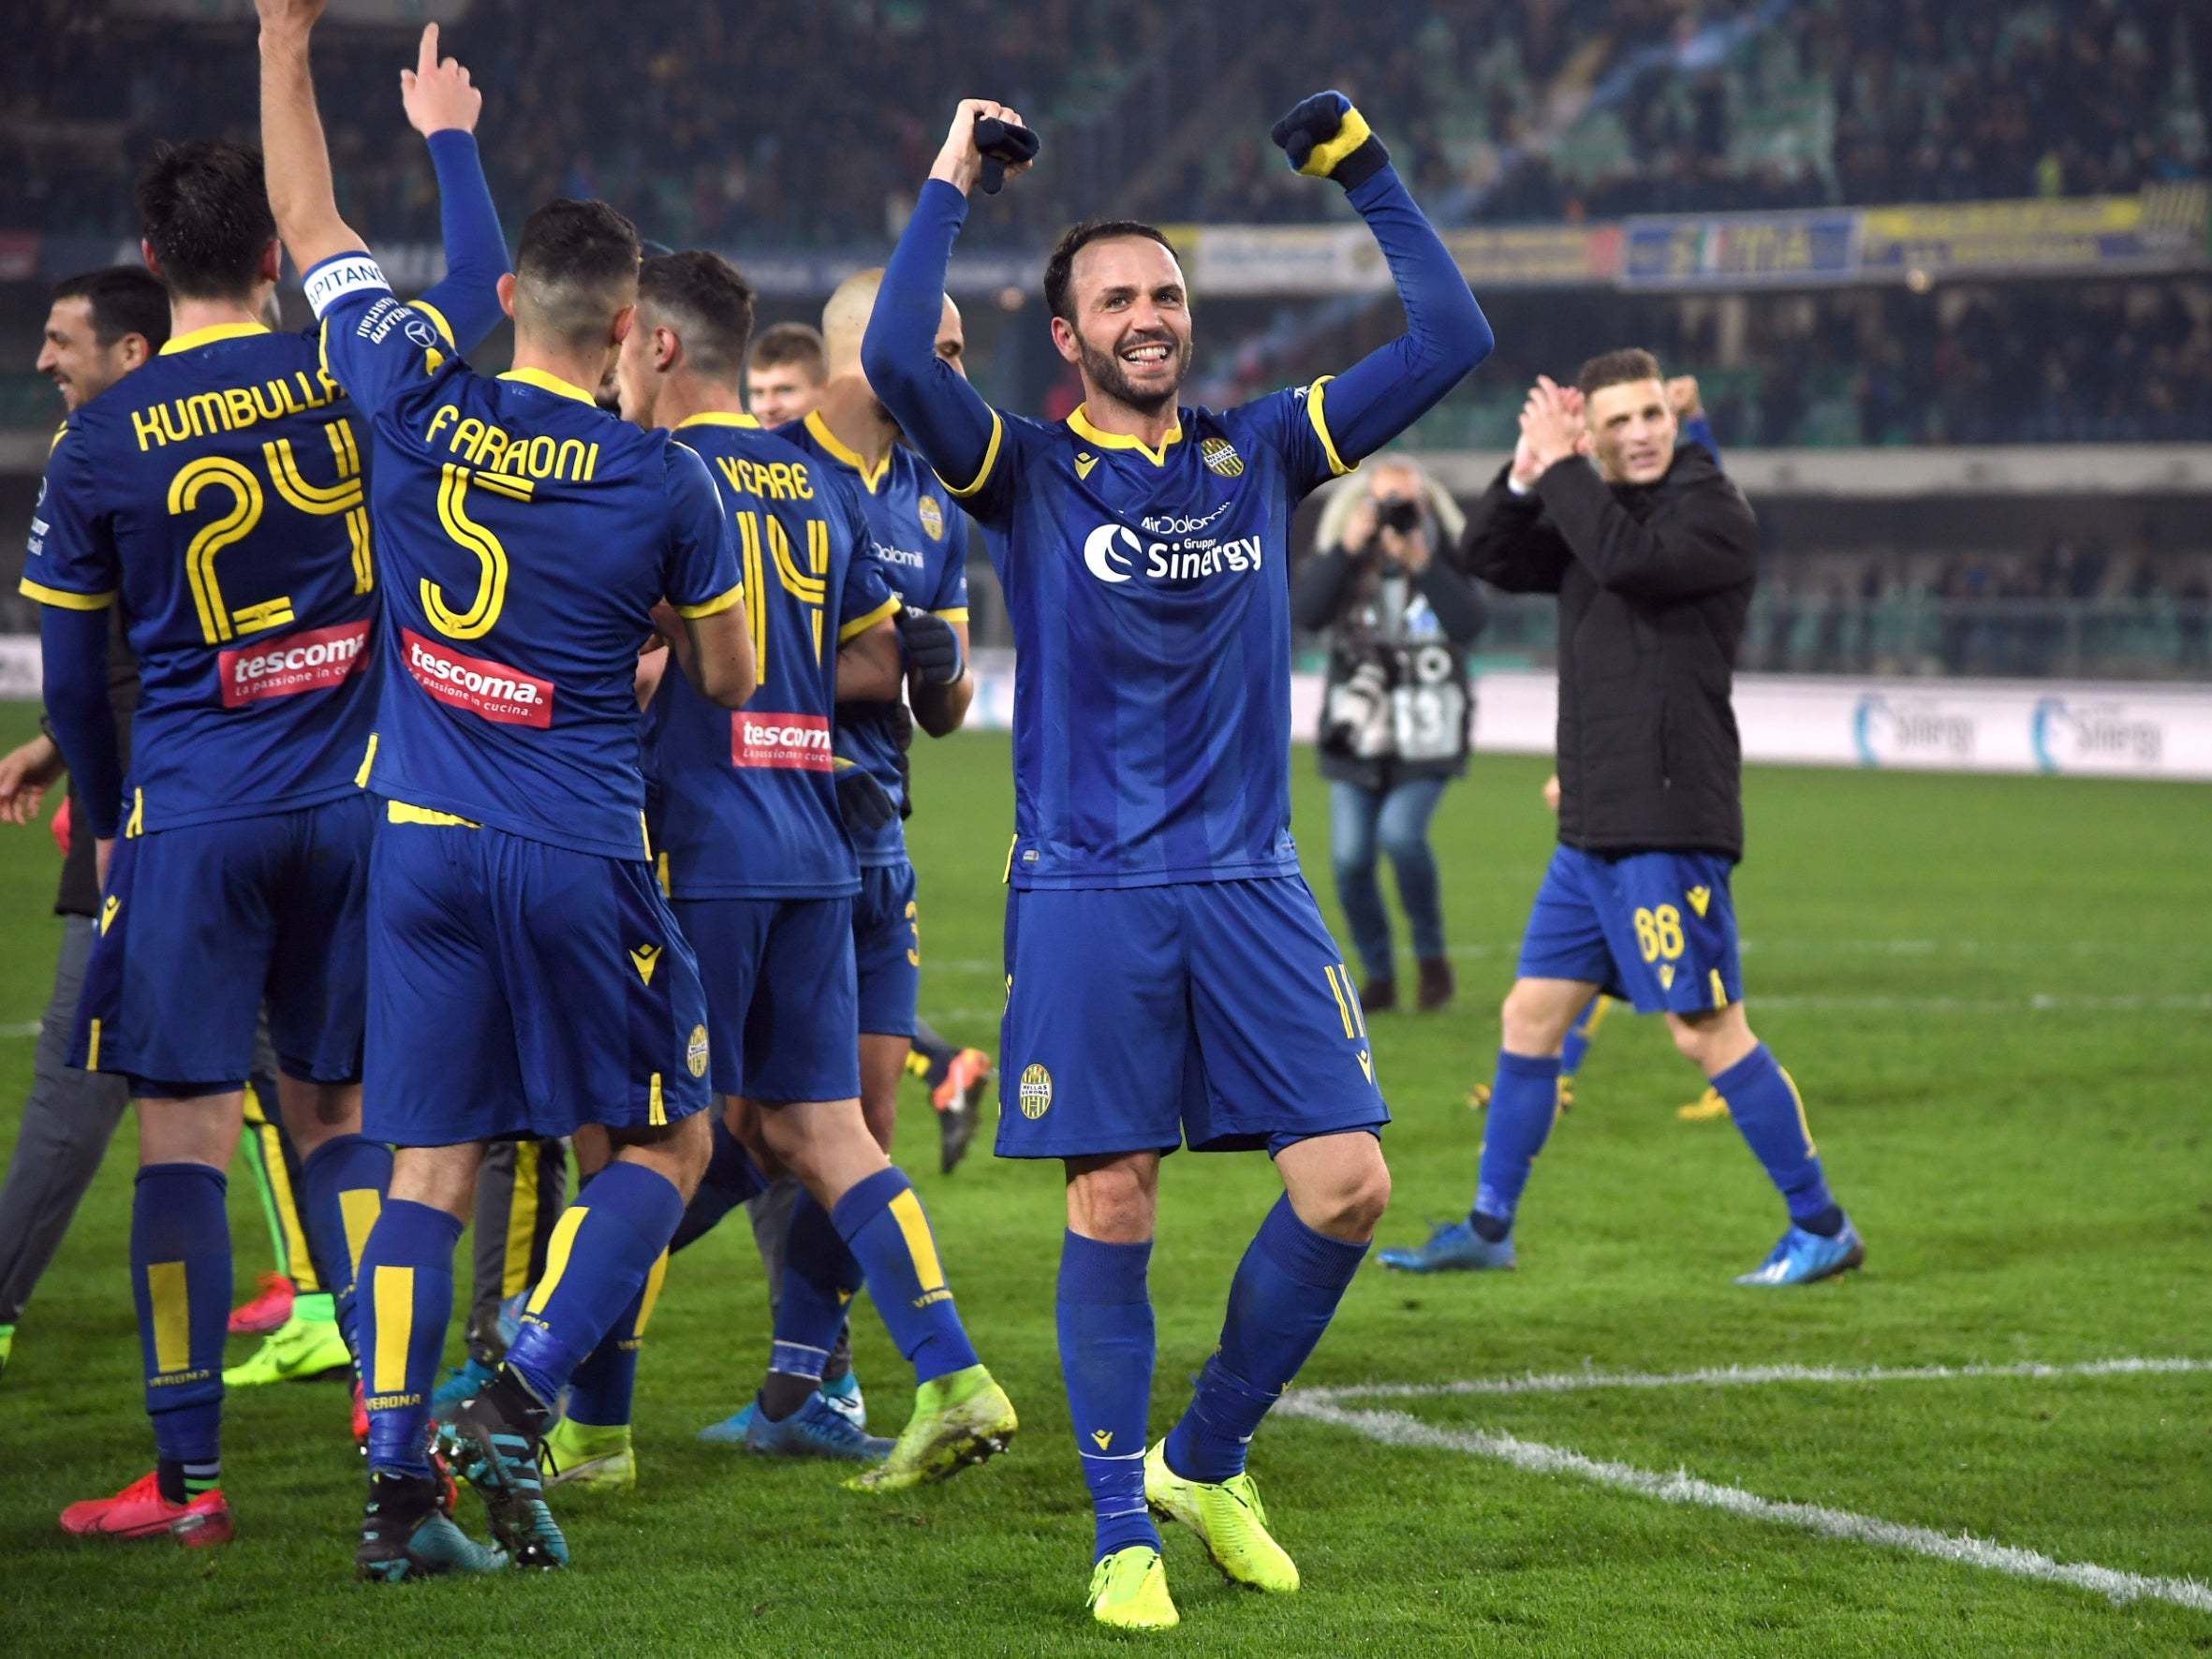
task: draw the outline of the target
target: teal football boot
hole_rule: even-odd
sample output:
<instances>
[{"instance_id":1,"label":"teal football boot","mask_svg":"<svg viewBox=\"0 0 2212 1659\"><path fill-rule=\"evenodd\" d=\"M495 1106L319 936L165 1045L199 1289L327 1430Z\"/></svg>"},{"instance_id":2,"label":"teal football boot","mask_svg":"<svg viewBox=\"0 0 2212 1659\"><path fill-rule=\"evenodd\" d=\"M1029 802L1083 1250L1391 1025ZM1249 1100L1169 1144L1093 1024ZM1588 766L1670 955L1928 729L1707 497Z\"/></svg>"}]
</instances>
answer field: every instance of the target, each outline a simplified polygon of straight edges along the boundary
<instances>
[{"instance_id":1,"label":"teal football boot","mask_svg":"<svg viewBox=\"0 0 2212 1659\"><path fill-rule=\"evenodd\" d=\"M1417 1248L1389 1248L1379 1253L1379 1260L1385 1269L1416 1273L1456 1271L1509 1270L1517 1265L1512 1235L1494 1242L1482 1238L1465 1218L1437 1226L1428 1240Z\"/></svg>"}]
</instances>

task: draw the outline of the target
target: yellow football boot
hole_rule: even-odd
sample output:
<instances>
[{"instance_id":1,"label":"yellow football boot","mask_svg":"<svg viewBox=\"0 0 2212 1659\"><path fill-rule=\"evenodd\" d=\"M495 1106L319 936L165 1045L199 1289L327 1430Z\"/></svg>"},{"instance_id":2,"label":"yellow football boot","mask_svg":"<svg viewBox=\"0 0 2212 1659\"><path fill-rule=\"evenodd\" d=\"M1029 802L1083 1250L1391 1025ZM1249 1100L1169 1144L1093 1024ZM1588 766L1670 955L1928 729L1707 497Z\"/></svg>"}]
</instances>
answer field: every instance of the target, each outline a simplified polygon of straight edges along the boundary
<instances>
[{"instance_id":1,"label":"yellow football boot","mask_svg":"<svg viewBox=\"0 0 2212 1659\"><path fill-rule=\"evenodd\" d=\"M1095 1621L1113 1629L1154 1631L1174 1628L1180 1617L1169 1593L1161 1554L1149 1546L1136 1545L1111 1553L1097 1564L1089 1589L1089 1605Z\"/></svg>"},{"instance_id":2,"label":"yellow football boot","mask_svg":"<svg viewBox=\"0 0 2212 1659\"><path fill-rule=\"evenodd\" d=\"M877 1492L900 1490L948 1478L964 1467L983 1461L1005 1449L1019 1427L1012 1402L980 1363L922 1384L917 1391L915 1410L886 1460L845 1483L848 1490Z\"/></svg>"},{"instance_id":3,"label":"yellow football boot","mask_svg":"<svg viewBox=\"0 0 2212 1659\"><path fill-rule=\"evenodd\" d=\"M1164 1439L1150 1449L1143 1464L1146 1502L1157 1516L1187 1524L1199 1535L1215 1565L1231 1580L1269 1593L1285 1593L1297 1591L1301 1582L1296 1565L1267 1531L1265 1512L1249 1472L1217 1484L1187 1479L1174 1474L1164 1461Z\"/></svg>"}]
</instances>

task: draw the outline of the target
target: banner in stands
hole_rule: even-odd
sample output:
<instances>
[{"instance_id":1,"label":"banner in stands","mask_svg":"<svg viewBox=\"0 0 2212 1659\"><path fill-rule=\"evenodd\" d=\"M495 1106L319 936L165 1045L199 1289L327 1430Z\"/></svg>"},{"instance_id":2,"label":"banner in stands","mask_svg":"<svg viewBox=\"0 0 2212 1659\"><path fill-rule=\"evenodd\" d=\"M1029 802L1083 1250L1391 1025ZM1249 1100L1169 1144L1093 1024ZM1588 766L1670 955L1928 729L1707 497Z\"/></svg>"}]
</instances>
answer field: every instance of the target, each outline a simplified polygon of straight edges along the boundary
<instances>
[{"instance_id":1,"label":"banner in stands","mask_svg":"<svg viewBox=\"0 0 2212 1659\"><path fill-rule=\"evenodd\" d=\"M2028 274L2171 268L2176 257L2203 251L2205 237L2207 191L2200 184L2147 187L2138 196L1872 208L1865 213L1861 260L1868 276L1903 275Z\"/></svg>"},{"instance_id":2,"label":"banner in stands","mask_svg":"<svg viewBox=\"0 0 2212 1659\"><path fill-rule=\"evenodd\" d=\"M2068 774L2212 781L2212 684L2168 688L2143 684L1746 675L1735 682L1734 705L1747 761L1767 763L1948 771ZM1548 673L1501 670L1477 678L1475 747L1487 753L1550 754L1556 742L1556 681ZM978 686L968 724L1005 730L1012 719L1012 666L1010 653L977 652ZM1319 675L1300 674L1292 678L1292 734L1304 742L1317 730L1322 683Z\"/></svg>"},{"instance_id":3,"label":"banner in stands","mask_svg":"<svg viewBox=\"0 0 2212 1659\"><path fill-rule=\"evenodd\" d=\"M1716 215L1703 218L1631 218L1626 225L1620 283L1623 287L1643 288L1782 286L1806 286L1848 280L1858 267L1860 214L1846 211Z\"/></svg>"}]
</instances>

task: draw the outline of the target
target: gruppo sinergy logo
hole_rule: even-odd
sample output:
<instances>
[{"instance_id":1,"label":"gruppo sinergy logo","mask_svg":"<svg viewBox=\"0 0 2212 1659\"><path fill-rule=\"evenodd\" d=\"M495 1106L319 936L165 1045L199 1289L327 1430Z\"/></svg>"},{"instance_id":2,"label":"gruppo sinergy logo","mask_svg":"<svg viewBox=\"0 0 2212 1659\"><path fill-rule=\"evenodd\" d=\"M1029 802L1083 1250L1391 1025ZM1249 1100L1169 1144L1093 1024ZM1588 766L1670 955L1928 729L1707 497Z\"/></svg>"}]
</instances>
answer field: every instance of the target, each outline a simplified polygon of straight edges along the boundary
<instances>
[{"instance_id":1,"label":"gruppo sinergy logo","mask_svg":"<svg viewBox=\"0 0 2212 1659\"><path fill-rule=\"evenodd\" d=\"M1152 580L1186 582L1206 579L1219 573L1260 569L1262 560L1261 537L1253 536L1226 539L1202 534L1227 512L1231 503L1226 502L1203 516L1147 515L1139 524L1152 538L1120 522L1100 524L1085 537L1082 558L1095 579L1113 585L1128 581L1141 571Z\"/></svg>"},{"instance_id":2,"label":"gruppo sinergy logo","mask_svg":"<svg viewBox=\"0 0 2212 1659\"><path fill-rule=\"evenodd\" d=\"M2125 706L2117 703L2073 704L2059 696L2039 697L2030 715L2030 741L2035 762L2040 771L2054 772L2087 762L2131 762L2155 767L2162 756L2164 731L2157 721L2130 716Z\"/></svg>"},{"instance_id":3,"label":"gruppo sinergy logo","mask_svg":"<svg viewBox=\"0 0 2212 1659\"><path fill-rule=\"evenodd\" d=\"M1894 698L1879 692L1860 696L1852 712L1852 737L1860 765L1873 767L1897 762L1969 760L1975 752L1975 722L1971 716L1929 698Z\"/></svg>"}]
</instances>

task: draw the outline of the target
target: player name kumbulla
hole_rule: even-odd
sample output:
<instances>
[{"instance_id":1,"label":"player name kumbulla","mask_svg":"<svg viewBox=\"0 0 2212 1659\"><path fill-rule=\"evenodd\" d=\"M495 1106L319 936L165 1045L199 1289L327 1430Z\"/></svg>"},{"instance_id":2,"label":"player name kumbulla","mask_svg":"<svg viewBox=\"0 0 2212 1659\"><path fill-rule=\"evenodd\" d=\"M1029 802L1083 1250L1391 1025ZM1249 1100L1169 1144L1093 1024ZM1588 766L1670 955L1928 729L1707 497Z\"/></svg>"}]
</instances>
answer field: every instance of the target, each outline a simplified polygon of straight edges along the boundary
<instances>
[{"instance_id":1,"label":"player name kumbulla","mask_svg":"<svg viewBox=\"0 0 2212 1659\"><path fill-rule=\"evenodd\" d=\"M346 394L327 374L303 370L248 388L226 388L176 399L130 414L134 433L141 453L170 443L179 443L325 407L344 398Z\"/></svg>"}]
</instances>

